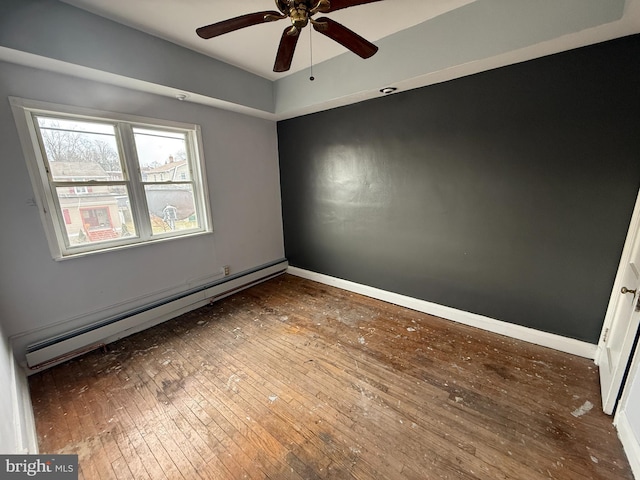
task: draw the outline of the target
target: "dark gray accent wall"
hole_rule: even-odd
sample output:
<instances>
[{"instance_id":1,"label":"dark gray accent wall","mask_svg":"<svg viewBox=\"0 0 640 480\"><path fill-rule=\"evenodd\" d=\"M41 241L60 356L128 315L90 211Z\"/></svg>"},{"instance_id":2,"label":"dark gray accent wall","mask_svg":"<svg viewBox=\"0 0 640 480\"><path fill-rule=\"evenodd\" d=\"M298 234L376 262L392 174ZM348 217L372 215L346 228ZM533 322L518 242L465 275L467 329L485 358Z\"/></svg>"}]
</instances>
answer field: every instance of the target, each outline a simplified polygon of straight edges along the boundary
<instances>
[{"instance_id":1,"label":"dark gray accent wall","mask_svg":"<svg viewBox=\"0 0 640 480\"><path fill-rule=\"evenodd\" d=\"M291 265L540 330L597 343L640 181L640 38L636 35L350 106L279 122L278 131L286 256Z\"/></svg>"}]
</instances>

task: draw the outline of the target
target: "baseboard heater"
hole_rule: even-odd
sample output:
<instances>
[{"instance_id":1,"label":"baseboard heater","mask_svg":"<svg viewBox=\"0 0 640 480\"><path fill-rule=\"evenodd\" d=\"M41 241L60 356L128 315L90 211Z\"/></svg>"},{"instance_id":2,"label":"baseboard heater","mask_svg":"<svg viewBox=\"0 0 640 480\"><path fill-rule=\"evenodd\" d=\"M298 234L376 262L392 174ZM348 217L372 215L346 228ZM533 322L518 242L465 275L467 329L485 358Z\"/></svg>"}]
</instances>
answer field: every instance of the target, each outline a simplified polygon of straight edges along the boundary
<instances>
[{"instance_id":1,"label":"baseboard heater","mask_svg":"<svg viewBox=\"0 0 640 480\"><path fill-rule=\"evenodd\" d=\"M286 271L288 263L285 259L275 262L216 281L128 312L49 339L27 347L26 360L30 371L46 368L104 346L108 343L138 332L195 309L280 275Z\"/></svg>"}]
</instances>

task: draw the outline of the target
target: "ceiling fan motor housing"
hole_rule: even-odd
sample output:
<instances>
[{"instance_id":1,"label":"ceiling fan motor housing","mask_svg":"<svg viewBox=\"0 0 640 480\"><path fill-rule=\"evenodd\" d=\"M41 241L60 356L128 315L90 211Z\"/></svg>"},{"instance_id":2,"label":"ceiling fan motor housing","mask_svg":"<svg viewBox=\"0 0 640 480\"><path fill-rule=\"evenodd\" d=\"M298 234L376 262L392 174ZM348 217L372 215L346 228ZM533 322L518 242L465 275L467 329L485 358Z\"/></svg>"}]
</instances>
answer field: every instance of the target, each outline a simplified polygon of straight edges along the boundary
<instances>
[{"instance_id":1,"label":"ceiling fan motor housing","mask_svg":"<svg viewBox=\"0 0 640 480\"><path fill-rule=\"evenodd\" d=\"M289 14L292 24L296 29L300 30L308 25L309 19L309 13L308 2L304 1L296 1L294 6L289 10Z\"/></svg>"},{"instance_id":2,"label":"ceiling fan motor housing","mask_svg":"<svg viewBox=\"0 0 640 480\"><path fill-rule=\"evenodd\" d=\"M277 8L285 15L289 16L294 27L299 30L307 26L312 16L319 12L325 12L329 10L331 5L329 0L276 0Z\"/></svg>"}]
</instances>

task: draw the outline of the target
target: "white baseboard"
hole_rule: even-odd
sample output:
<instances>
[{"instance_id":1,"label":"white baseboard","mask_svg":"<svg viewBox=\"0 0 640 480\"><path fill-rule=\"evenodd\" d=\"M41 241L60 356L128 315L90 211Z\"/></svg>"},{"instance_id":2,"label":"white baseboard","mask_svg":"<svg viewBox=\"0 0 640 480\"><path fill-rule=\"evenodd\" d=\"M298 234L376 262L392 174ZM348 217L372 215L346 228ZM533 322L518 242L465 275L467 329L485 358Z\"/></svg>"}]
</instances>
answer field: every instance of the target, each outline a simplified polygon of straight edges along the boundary
<instances>
[{"instance_id":1,"label":"white baseboard","mask_svg":"<svg viewBox=\"0 0 640 480\"><path fill-rule=\"evenodd\" d=\"M586 358L595 359L597 345L510 323L422 300L333 277L290 266L286 272L297 276L377 299L449 320L528 342Z\"/></svg>"},{"instance_id":2,"label":"white baseboard","mask_svg":"<svg viewBox=\"0 0 640 480\"><path fill-rule=\"evenodd\" d=\"M621 410L616 416L616 426L618 434L626 454L635 478L640 479L640 444L633 431L624 410Z\"/></svg>"},{"instance_id":3,"label":"white baseboard","mask_svg":"<svg viewBox=\"0 0 640 480\"><path fill-rule=\"evenodd\" d=\"M10 362L12 386L11 391L13 415L13 429L15 433L15 453L20 454L38 454L37 435L28 385L27 376L15 360L11 346L10 347Z\"/></svg>"}]
</instances>

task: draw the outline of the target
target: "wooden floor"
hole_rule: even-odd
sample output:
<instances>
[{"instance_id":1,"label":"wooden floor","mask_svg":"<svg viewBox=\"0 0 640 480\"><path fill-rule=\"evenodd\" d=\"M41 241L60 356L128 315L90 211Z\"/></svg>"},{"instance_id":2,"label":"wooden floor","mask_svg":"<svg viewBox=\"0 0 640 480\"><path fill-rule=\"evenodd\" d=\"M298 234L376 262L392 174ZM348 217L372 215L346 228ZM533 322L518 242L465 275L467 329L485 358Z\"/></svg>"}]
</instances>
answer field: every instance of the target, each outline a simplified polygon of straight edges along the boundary
<instances>
[{"instance_id":1,"label":"wooden floor","mask_svg":"<svg viewBox=\"0 0 640 480\"><path fill-rule=\"evenodd\" d=\"M41 453L78 453L82 478L89 479L413 479L633 479L610 418L601 412L597 369L591 361L467 327L292 276L285 275L111 345L107 354L98 351L29 377Z\"/></svg>"}]
</instances>

